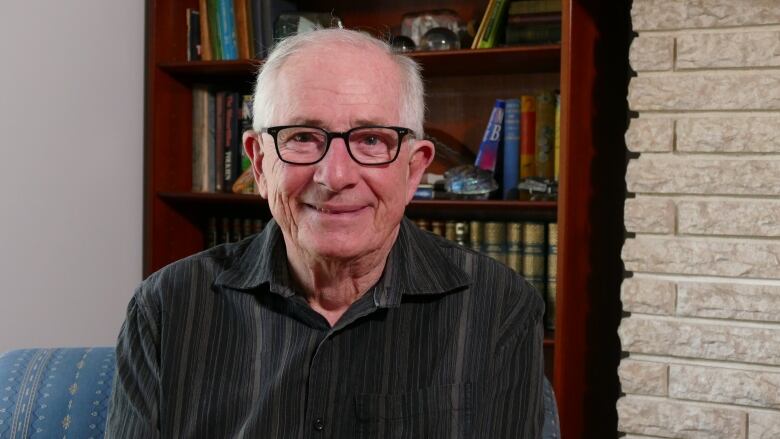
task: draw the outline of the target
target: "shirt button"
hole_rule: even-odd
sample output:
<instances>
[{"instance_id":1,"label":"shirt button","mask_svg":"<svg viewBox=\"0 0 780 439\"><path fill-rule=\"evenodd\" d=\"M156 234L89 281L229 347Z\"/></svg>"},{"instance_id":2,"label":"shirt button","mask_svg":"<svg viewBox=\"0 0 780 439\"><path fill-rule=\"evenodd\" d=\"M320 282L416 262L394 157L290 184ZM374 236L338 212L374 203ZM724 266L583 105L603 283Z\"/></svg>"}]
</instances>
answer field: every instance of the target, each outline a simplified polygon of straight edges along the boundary
<instances>
[{"instance_id":1,"label":"shirt button","mask_svg":"<svg viewBox=\"0 0 780 439\"><path fill-rule=\"evenodd\" d=\"M316 418L313 424L314 429L317 431L322 431L324 428L324 421L320 418Z\"/></svg>"}]
</instances>

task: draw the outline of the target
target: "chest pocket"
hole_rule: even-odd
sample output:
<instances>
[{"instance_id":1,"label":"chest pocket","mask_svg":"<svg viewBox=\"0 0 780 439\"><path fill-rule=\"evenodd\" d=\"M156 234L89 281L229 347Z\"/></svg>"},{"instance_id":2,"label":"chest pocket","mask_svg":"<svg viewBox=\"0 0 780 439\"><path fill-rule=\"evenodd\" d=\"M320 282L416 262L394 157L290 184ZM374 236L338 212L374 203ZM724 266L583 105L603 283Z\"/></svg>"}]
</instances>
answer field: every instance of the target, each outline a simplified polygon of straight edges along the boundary
<instances>
[{"instance_id":1,"label":"chest pocket","mask_svg":"<svg viewBox=\"0 0 780 439\"><path fill-rule=\"evenodd\" d=\"M474 391L472 383L431 387L404 394L362 394L356 396L357 438L390 438L394 439L409 438L465 438L470 436L473 419Z\"/></svg>"}]
</instances>

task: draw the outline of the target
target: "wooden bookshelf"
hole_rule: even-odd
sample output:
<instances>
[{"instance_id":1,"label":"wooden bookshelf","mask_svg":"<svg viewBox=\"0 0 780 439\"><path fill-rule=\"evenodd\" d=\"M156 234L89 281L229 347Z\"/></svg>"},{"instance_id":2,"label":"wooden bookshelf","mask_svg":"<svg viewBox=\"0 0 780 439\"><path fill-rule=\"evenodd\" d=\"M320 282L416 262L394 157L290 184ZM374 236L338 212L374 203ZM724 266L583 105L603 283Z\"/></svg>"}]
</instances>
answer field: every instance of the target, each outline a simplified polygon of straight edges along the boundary
<instances>
[{"instance_id":1,"label":"wooden bookshelf","mask_svg":"<svg viewBox=\"0 0 780 439\"><path fill-rule=\"evenodd\" d=\"M630 36L629 6L596 0L563 0L563 44L476 50L418 53L411 55L422 64L428 90L427 131L457 146L476 150L494 99L525 94L543 88L561 89L561 172L558 202L414 200L406 211L411 216L439 219L557 220L559 228L558 284L556 330L545 334L545 355L558 400L563 438L616 437L617 421L615 405L619 390L616 372L620 351L616 330L620 317L619 286L622 275L619 250L623 240L622 201L624 196L625 148L622 138L626 123L627 49ZM147 0L147 39L144 186L144 276L173 261L204 249L203 227L209 216L271 217L266 202L254 195L191 193L192 87L196 82L226 86L248 93L261 60L186 62L186 8L197 8L198 0ZM372 2L333 0L327 4L341 18L345 26L382 34L398 23L405 12L448 7L468 19L484 10L486 0L380 0ZM299 9L322 10L322 2L299 0Z\"/></svg>"}]
</instances>

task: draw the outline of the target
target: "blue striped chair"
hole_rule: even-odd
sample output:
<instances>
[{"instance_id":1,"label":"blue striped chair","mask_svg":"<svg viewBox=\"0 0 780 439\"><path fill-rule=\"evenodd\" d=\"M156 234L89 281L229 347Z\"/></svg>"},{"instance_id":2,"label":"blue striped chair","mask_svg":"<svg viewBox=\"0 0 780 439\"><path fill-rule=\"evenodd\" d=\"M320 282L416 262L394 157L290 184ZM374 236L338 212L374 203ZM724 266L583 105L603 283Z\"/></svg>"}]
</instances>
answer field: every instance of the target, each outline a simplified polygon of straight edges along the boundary
<instances>
[{"instance_id":1,"label":"blue striped chair","mask_svg":"<svg viewBox=\"0 0 780 439\"><path fill-rule=\"evenodd\" d=\"M52 438L99 439L104 438L108 406L115 366L114 348L104 347L88 348L25 349L0 353L0 439ZM550 383L545 380L544 387L545 422L543 439L556 439L560 437L556 404Z\"/></svg>"}]
</instances>

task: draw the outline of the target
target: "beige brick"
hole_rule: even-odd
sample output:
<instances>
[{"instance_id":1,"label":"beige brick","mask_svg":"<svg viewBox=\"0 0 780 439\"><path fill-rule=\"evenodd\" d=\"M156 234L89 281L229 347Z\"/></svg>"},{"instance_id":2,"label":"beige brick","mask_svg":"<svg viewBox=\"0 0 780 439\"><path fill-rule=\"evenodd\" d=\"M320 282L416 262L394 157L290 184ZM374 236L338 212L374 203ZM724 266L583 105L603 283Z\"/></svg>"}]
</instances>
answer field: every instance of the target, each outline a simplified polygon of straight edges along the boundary
<instances>
[{"instance_id":1,"label":"beige brick","mask_svg":"<svg viewBox=\"0 0 780 439\"><path fill-rule=\"evenodd\" d=\"M641 74L630 81L628 98L630 108L635 111L654 110L671 110L675 111L694 110L774 110L780 108L780 72L767 70L751 72L712 72L678 73L646 75Z\"/></svg>"},{"instance_id":2,"label":"beige brick","mask_svg":"<svg viewBox=\"0 0 780 439\"><path fill-rule=\"evenodd\" d=\"M675 314L676 294L675 284L670 281L666 281L637 277L633 277L624 280L621 286L621 299L624 311L651 314L671 315Z\"/></svg>"},{"instance_id":3,"label":"beige brick","mask_svg":"<svg viewBox=\"0 0 780 439\"><path fill-rule=\"evenodd\" d=\"M673 150L674 132L674 120L670 118L640 118L631 119L631 120L625 136L627 146L630 151L639 152L669 152Z\"/></svg>"},{"instance_id":4,"label":"beige brick","mask_svg":"<svg viewBox=\"0 0 780 439\"><path fill-rule=\"evenodd\" d=\"M669 369L669 396L673 398L771 408L780 408L780 373L776 373L750 370L741 370L673 364Z\"/></svg>"},{"instance_id":5,"label":"beige brick","mask_svg":"<svg viewBox=\"0 0 780 439\"><path fill-rule=\"evenodd\" d=\"M664 199L643 197L638 197L633 199L627 199L624 206L624 219L627 232L659 233L668 234L674 233L675 225L675 206L674 202L668 199Z\"/></svg>"},{"instance_id":6,"label":"beige brick","mask_svg":"<svg viewBox=\"0 0 780 439\"><path fill-rule=\"evenodd\" d=\"M764 195L773 196L780 195L780 158L739 158L705 157L698 155L644 154L629 162L626 177L628 191L635 193L707 194L737 195Z\"/></svg>"},{"instance_id":7,"label":"beige brick","mask_svg":"<svg viewBox=\"0 0 780 439\"><path fill-rule=\"evenodd\" d=\"M678 222L678 233L685 234L718 235L735 235L773 237L780 237L780 201L770 200L728 200L706 199L704 200L681 200L677 202Z\"/></svg>"},{"instance_id":8,"label":"beige brick","mask_svg":"<svg viewBox=\"0 0 780 439\"><path fill-rule=\"evenodd\" d=\"M677 38L676 65L677 69L710 68L753 67L773 67L780 66L780 32L774 31L762 31L760 32L735 32L692 34L681 35Z\"/></svg>"},{"instance_id":9,"label":"beige brick","mask_svg":"<svg viewBox=\"0 0 780 439\"><path fill-rule=\"evenodd\" d=\"M669 70L673 67L674 49L674 41L673 37L667 36L647 36L641 35L633 39L630 49L629 56L630 65L634 71L662 71Z\"/></svg>"},{"instance_id":10,"label":"beige brick","mask_svg":"<svg viewBox=\"0 0 780 439\"><path fill-rule=\"evenodd\" d=\"M676 123L676 147L678 151L689 152L780 152L780 117L703 117L679 119Z\"/></svg>"},{"instance_id":11,"label":"beige brick","mask_svg":"<svg viewBox=\"0 0 780 439\"><path fill-rule=\"evenodd\" d=\"M649 362L624 359L619 365L618 372L620 379L622 391L629 394L636 394L660 396L666 396L668 385L668 364Z\"/></svg>"},{"instance_id":12,"label":"beige brick","mask_svg":"<svg viewBox=\"0 0 780 439\"><path fill-rule=\"evenodd\" d=\"M680 282L677 288L677 313L682 316L763 321L780 322L780 286L726 283L710 283Z\"/></svg>"},{"instance_id":13,"label":"beige brick","mask_svg":"<svg viewBox=\"0 0 780 439\"><path fill-rule=\"evenodd\" d=\"M775 413L763 412L756 412L750 411L748 414L748 418L749 432L748 439L775 439L780 438L780 412Z\"/></svg>"},{"instance_id":14,"label":"beige brick","mask_svg":"<svg viewBox=\"0 0 780 439\"><path fill-rule=\"evenodd\" d=\"M634 31L657 29L675 29L750 25L773 24L780 23L780 11L775 0L665 0L634 0L632 6L632 23Z\"/></svg>"},{"instance_id":15,"label":"beige brick","mask_svg":"<svg viewBox=\"0 0 780 439\"><path fill-rule=\"evenodd\" d=\"M660 319L637 315L633 315L623 319L618 330L623 350L627 352L670 356L753 363L771 365L780 365L780 326L774 329L739 326L724 324L713 324L670 319Z\"/></svg>"},{"instance_id":16,"label":"beige brick","mask_svg":"<svg viewBox=\"0 0 780 439\"><path fill-rule=\"evenodd\" d=\"M726 408L697 406L656 398L647 398L629 395L619 399L617 403L618 419L618 430L624 432L673 438L700 439L743 439L746 434L746 415L743 411Z\"/></svg>"},{"instance_id":17,"label":"beige brick","mask_svg":"<svg viewBox=\"0 0 780 439\"><path fill-rule=\"evenodd\" d=\"M640 235L632 239L627 239L623 248L622 255L626 270L633 271L672 274L688 274L762 278L780 278L780 241L772 241L721 239L671 238Z\"/></svg>"}]
</instances>

